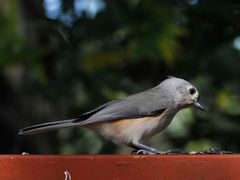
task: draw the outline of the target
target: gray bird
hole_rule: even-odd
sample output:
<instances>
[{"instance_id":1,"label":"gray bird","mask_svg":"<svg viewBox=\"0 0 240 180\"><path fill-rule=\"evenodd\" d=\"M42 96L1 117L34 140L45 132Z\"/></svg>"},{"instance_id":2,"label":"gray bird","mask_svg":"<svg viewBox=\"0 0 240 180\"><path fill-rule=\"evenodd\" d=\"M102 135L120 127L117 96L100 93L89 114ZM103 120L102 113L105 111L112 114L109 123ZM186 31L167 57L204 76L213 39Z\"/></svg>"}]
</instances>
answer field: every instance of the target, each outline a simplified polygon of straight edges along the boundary
<instances>
[{"instance_id":1,"label":"gray bird","mask_svg":"<svg viewBox=\"0 0 240 180\"><path fill-rule=\"evenodd\" d=\"M83 114L76 118L67 120L45 123L31 126L20 130L19 135L26 135L50 131L70 127L83 127L92 129L97 131L107 139L117 143L125 144L137 150L137 152L150 153L167 153L151 147L150 147L142 143L142 141L165 129L170 123L178 111L184 108L191 107L193 106L201 110L205 110L199 101L199 94L196 88L192 84L185 80L173 77L170 77L163 81L158 85L146 91L131 95L123 99L111 101Z\"/></svg>"}]
</instances>

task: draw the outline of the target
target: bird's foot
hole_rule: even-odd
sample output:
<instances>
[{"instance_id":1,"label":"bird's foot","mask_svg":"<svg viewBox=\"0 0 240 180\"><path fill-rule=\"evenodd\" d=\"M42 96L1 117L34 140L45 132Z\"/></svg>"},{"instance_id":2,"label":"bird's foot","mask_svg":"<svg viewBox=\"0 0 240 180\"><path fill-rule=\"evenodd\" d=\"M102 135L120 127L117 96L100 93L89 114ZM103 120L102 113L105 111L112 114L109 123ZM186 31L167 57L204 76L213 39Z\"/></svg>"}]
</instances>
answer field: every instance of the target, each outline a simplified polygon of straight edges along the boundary
<instances>
[{"instance_id":1,"label":"bird's foot","mask_svg":"<svg viewBox=\"0 0 240 180\"><path fill-rule=\"evenodd\" d=\"M181 150L177 149L175 150L161 151L155 152L157 153L152 152L142 149L136 149L132 151L131 154L142 155L152 155L156 154L167 155L175 155L188 154L188 153L185 152ZM233 154L233 152L221 150L214 149L210 148L212 149L201 151L196 152L194 151L190 152L189 154L229 154Z\"/></svg>"},{"instance_id":2,"label":"bird's foot","mask_svg":"<svg viewBox=\"0 0 240 180\"><path fill-rule=\"evenodd\" d=\"M131 154L142 155L151 155L155 154L168 155L172 155L183 154L187 154L187 153L181 150L177 149L176 150L160 151L156 152L156 153L141 149L136 149L132 151Z\"/></svg>"},{"instance_id":3,"label":"bird's foot","mask_svg":"<svg viewBox=\"0 0 240 180\"><path fill-rule=\"evenodd\" d=\"M157 153L153 153L149 151L141 149L136 149L132 151L131 154L142 155L148 155L155 154Z\"/></svg>"}]
</instances>

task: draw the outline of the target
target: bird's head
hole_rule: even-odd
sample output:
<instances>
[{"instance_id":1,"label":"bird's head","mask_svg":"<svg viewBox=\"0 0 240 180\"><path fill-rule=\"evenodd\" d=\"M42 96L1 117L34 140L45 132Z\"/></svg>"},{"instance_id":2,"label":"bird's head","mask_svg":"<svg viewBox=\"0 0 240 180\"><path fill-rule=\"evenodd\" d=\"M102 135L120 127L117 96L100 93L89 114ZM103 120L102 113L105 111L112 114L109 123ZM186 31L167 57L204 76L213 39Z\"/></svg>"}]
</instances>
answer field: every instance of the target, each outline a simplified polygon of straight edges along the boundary
<instances>
[{"instance_id":1,"label":"bird's head","mask_svg":"<svg viewBox=\"0 0 240 180\"><path fill-rule=\"evenodd\" d=\"M193 106L197 108L198 109L205 111L205 109L200 103L199 93L196 87L194 86L189 82L183 79L172 77L171 77L160 83L168 89L168 92L170 92L170 96L173 97L175 105L176 105L181 108L184 108Z\"/></svg>"}]
</instances>

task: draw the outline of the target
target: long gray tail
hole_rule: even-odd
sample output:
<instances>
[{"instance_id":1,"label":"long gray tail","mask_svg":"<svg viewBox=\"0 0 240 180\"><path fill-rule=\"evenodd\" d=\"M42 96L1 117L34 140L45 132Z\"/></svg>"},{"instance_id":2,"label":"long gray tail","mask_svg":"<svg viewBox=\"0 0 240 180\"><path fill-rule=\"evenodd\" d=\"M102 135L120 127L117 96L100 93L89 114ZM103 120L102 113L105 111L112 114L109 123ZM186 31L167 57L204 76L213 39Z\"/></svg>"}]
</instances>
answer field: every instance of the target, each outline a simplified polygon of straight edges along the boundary
<instances>
[{"instance_id":1,"label":"long gray tail","mask_svg":"<svg viewBox=\"0 0 240 180\"><path fill-rule=\"evenodd\" d=\"M42 123L42 124L35 125L21 129L20 129L18 134L21 135L29 135L39 133L50 131L56 130L69 127L79 126L80 124L81 123L74 121L78 119L70 119L68 120L58 121L46 123Z\"/></svg>"}]
</instances>

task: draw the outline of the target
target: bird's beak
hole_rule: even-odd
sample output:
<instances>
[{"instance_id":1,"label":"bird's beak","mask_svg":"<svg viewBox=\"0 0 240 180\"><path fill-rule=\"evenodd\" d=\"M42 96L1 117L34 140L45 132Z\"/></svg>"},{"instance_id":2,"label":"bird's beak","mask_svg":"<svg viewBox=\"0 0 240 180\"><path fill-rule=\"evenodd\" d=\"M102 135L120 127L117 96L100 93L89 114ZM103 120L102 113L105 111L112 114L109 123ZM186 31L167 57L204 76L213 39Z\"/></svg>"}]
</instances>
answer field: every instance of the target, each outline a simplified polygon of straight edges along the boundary
<instances>
[{"instance_id":1,"label":"bird's beak","mask_svg":"<svg viewBox=\"0 0 240 180\"><path fill-rule=\"evenodd\" d=\"M203 110L201 111L206 111L206 109L200 104L199 100L196 100L193 105L198 109Z\"/></svg>"}]
</instances>

